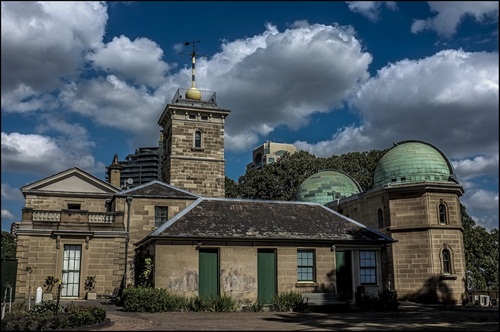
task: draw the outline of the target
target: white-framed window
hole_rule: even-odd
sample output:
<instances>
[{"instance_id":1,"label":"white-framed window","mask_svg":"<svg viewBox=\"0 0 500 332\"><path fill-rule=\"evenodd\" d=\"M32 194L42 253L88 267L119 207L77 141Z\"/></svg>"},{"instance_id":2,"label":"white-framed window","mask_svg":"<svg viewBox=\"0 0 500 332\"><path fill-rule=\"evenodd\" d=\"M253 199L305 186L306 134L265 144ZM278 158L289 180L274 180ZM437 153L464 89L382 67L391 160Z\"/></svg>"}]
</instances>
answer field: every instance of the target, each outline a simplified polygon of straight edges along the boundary
<instances>
[{"instance_id":1,"label":"white-framed window","mask_svg":"<svg viewBox=\"0 0 500 332\"><path fill-rule=\"evenodd\" d=\"M311 249L297 249L297 280L300 282L315 282L315 251Z\"/></svg>"},{"instance_id":2,"label":"white-framed window","mask_svg":"<svg viewBox=\"0 0 500 332\"><path fill-rule=\"evenodd\" d=\"M360 278L361 285L373 285L377 283L377 267L376 252L372 250L361 250L359 253Z\"/></svg>"}]
</instances>

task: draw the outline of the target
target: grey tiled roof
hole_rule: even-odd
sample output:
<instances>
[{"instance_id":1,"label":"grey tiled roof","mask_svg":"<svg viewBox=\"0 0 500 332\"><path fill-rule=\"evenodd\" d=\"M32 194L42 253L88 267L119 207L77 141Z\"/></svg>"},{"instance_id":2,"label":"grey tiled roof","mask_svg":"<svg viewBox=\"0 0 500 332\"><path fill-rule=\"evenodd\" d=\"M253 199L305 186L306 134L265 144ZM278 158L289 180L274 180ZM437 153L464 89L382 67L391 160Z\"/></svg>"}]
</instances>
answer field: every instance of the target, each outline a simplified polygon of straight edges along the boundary
<instances>
[{"instance_id":1,"label":"grey tiled roof","mask_svg":"<svg viewBox=\"0 0 500 332\"><path fill-rule=\"evenodd\" d=\"M189 199L197 199L199 196L184 190L179 189L175 187L169 185L163 182L155 180L128 190L123 191L117 194L120 195L124 195L136 197L157 197L166 198Z\"/></svg>"},{"instance_id":2,"label":"grey tiled roof","mask_svg":"<svg viewBox=\"0 0 500 332\"><path fill-rule=\"evenodd\" d=\"M382 241L387 242L393 242L391 238L368 228L357 222L319 204L313 203L227 199L199 198L195 203L160 227L149 236L157 237L193 237L200 238L251 239L312 240Z\"/></svg>"}]
</instances>

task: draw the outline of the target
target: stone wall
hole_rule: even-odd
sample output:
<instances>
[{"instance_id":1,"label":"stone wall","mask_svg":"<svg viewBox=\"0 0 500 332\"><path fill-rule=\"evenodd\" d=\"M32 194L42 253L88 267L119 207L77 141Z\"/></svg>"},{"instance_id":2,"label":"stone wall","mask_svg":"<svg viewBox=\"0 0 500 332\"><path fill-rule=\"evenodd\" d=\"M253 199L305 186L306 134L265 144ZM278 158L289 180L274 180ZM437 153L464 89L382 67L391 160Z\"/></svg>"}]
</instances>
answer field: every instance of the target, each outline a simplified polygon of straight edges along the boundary
<instances>
[{"instance_id":1,"label":"stone wall","mask_svg":"<svg viewBox=\"0 0 500 332\"><path fill-rule=\"evenodd\" d=\"M163 241L154 246L155 257L155 288L165 288L178 295L189 297L198 295L198 283L199 253L196 249L196 244L187 242L182 245L176 245ZM265 246L254 247L252 246L237 245L233 246L218 246L219 251L220 271L220 292L241 301L257 302L258 286L257 255L258 249L265 249ZM315 283L297 283L297 247L267 247L276 250L277 293L293 291L299 292L328 291L335 291L335 255L330 248L316 248L316 268L317 278ZM172 266L177 266L173 270Z\"/></svg>"},{"instance_id":2,"label":"stone wall","mask_svg":"<svg viewBox=\"0 0 500 332\"><path fill-rule=\"evenodd\" d=\"M388 248L387 255L389 265L384 278L398 291L398 295L402 298L419 299L460 304L466 298L465 287L465 252L462 234L459 197L458 190L451 186L447 187L434 186L430 183L422 186L401 186L395 189L388 188L376 190L359 195L358 199L348 199L341 201L338 205L330 204L331 208L338 209L344 214L363 223L367 226L390 236L398 241ZM453 272L451 276L444 276L442 269L442 261L440 253L445 245L452 253ZM446 204L447 222L444 226L439 221L439 203ZM383 227L379 229L378 214L378 208L383 210Z\"/></svg>"}]
</instances>

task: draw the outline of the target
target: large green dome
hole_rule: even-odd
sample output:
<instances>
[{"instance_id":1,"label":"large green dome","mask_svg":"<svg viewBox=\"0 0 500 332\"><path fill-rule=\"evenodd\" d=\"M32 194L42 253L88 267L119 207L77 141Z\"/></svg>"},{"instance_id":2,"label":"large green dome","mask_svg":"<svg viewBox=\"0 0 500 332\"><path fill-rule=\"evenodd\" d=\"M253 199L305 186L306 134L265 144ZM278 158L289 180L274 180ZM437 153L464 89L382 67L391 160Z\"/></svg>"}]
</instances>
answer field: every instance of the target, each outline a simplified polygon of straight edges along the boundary
<instances>
[{"instance_id":1,"label":"large green dome","mask_svg":"<svg viewBox=\"0 0 500 332\"><path fill-rule=\"evenodd\" d=\"M324 170L312 175L302 182L298 189L296 199L298 201L319 203L324 205L327 203L337 199L350 196L361 192L361 189L358 183L345 174L341 172L330 170Z\"/></svg>"},{"instance_id":2,"label":"large green dome","mask_svg":"<svg viewBox=\"0 0 500 332\"><path fill-rule=\"evenodd\" d=\"M377 165L374 172L374 188L388 184L415 182L451 182L458 183L454 173L453 167L444 154L435 147L427 143L419 141L404 141L397 143L382 156Z\"/></svg>"}]
</instances>

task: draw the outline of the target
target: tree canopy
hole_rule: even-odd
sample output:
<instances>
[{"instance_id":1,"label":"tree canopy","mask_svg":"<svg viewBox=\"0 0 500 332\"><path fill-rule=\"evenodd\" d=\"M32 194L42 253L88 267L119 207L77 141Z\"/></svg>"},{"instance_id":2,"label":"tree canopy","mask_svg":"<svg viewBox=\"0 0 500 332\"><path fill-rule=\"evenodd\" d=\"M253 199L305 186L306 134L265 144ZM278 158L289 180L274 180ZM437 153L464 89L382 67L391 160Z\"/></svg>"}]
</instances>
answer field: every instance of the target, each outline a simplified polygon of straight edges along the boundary
<instances>
[{"instance_id":1,"label":"tree canopy","mask_svg":"<svg viewBox=\"0 0 500 332\"><path fill-rule=\"evenodd\" d=\"M4 231L2 231L1 242L1 255L2 259L5 258L15 258L16 256L16 239L14 235L8 232Z\"/></svg>"}]
</instances>

